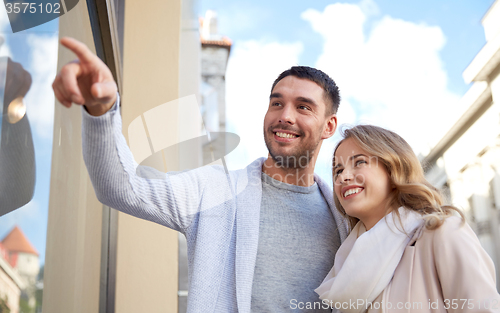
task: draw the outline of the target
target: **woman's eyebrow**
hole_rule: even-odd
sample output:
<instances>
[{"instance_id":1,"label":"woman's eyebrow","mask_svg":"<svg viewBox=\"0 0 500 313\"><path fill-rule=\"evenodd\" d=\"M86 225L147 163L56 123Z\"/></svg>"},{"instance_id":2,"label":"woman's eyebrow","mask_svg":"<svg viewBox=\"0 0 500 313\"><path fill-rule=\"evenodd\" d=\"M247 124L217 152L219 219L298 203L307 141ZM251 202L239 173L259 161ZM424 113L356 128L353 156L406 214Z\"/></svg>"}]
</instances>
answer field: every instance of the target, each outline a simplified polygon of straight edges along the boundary
<instances>
[{"instance_id":1,"label":"woman's eyebrow","mask_svg":"<svg viewBox=\"0 0 500 313\"><path fill-rule=\"evenodd\" d=\"M354 160L354 159L359 157L362 156L366 157L366 155L362 154L358 154L353 156L352 156L348 159L353 160Z\"/></svg>"},{"instance_id":2,"label":"woman's eyebrow","mask_svg":"<svg viewBox=\"0 0 500 313\"><path fill-rule=\"evenodd\" d=\"M356 154L358 155L354 155L348 158L348 160L353 160L359 157L364 156L362 157L367 157L366 155L362 154ZM340 163L336 165L333 167L333 171L334 170L344 165Z\"/></svg>"}]
</instances>

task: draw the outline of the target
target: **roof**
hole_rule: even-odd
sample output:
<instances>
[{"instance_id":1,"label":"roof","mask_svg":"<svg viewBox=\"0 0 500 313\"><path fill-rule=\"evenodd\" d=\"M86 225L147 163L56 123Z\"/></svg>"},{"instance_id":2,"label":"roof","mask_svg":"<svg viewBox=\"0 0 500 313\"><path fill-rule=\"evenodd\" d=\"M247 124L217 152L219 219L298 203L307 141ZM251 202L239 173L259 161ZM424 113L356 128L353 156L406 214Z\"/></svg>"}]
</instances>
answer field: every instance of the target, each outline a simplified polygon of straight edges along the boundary
<instances>
[{"instance_id":1,"label":"roof","mask_svg":"<svg viewBox=\"0 0 500 313\"><path fill-rule=\"evenodd\" d=\"M18 226L15 226L9 234L2 240L2 244L4 248L9 251L16 252L20 252L34 254L38 256L39 254L33 246L26 237L22 231Z\"/></svg>"},{"instance_id":2,"label":"roof","mask_svg":"<svg viewBox=\"0 0 500 313\"><path fill-rule=\"evenodd\" d=\"M7 259L7 251L3 246L1 242L0 243L0 257L4 259Z\"/></svg>"},{"instance_id":3,"label":"roof","mask_svg":"<svg viewBox=\"0 0 500 313\"><path fill-rule=\"evenodd\" d=\"M225 37L221 37L221 38L216 40L210 39L206 39L200 36L201 37L200 39L202 46L214 46L221 47L225 48L230 49L232 45L232 41L229 38Z\"/></svg>"}]
</instances>

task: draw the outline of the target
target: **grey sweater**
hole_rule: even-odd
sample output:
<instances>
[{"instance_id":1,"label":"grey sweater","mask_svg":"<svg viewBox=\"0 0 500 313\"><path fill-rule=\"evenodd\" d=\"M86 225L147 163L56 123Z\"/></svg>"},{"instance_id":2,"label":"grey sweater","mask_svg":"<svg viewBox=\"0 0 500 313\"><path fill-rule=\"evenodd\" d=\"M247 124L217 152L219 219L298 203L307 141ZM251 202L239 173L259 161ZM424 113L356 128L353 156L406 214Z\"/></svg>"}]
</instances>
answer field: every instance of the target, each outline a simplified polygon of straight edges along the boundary
<instances>
[{"instance_id":1,"label":"grey sweater","mask_svg":"<svg viewBox=\"0 0 500 313\"><path fill-rule=\"evenodd\" d=\"M285 183L274 179L262 172L262 200L260 212L259 242L252 289L252 303L251 310L256 313L265 312L284 313L297 312L318 313L331 312L328 306L323 304L314 290L319 286L333 266L336 252L340 245L340 238L333 215L324 196L316 183L308 187L299 186Z\"/></svg>"},{"instance_id":2,"label":"grey sweater","mask_svg":"<svg viewBox=\"0 0 500 313\"><path fill-rule=\"evenodd\" d=\"M226 173L221 166L208 166L174 175L165 175L165 179L144 179L135 174L137 166L122 134L121 118L116 104L108 113L95 118L83 110L82 133L84 159L98 199L103 203L122 212L163 225L181 232L186 236L188 249L189 282L188 313L197 312L250 312L253 278L259 239L259 219L262 196L262 185L261 176L264 157L253 162L247 168ZM329 205L336 222L341 241L347 237L347 229L346 222L334 208L331 188L315 175L315 180Z\"/></svg>"}]
</instances>

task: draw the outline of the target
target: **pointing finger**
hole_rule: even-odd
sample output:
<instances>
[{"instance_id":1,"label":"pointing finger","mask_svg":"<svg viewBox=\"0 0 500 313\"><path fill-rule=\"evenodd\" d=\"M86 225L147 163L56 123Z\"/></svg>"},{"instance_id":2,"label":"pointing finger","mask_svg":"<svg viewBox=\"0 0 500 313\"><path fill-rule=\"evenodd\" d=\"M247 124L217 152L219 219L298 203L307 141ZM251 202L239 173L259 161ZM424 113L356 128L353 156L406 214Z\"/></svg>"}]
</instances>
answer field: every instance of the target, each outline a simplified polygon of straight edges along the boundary
<instances>
[{"instance_id":1,"label":"pointing finger","mask_svg":"<svg viewBox=\"0 0 500 313\"><path fill-rule=\"evenodd\" d=\"M74 53L75 53L79 60L83 62L90 62L95 61L96 56L91 52L85 44L77 40L70 37L63 37L60 41L62 45L69 49L70 50Z\"/></svg>"}]
</instances>

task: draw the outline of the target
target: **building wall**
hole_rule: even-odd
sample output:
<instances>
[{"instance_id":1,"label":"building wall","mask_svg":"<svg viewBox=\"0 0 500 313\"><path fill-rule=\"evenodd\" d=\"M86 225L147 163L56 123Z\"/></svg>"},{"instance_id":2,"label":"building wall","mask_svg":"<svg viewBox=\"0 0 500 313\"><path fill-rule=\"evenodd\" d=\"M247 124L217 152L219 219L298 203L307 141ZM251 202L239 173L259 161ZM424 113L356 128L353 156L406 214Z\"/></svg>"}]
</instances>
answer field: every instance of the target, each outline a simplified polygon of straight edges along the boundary
<instances>
[{"instance_id":1,"label":"building wall","mask_svg":"<svg viewBox=\"0 0 500 313\"><path fill-rule=\"evenodd\" d=\"M35 296L36 288L35 286L38 274L40 269L39 264L39 260L38 256L30 253L25 253L19 252L17 259L16 268L15 268L19 275L25 281L26 285L22 291L25 298L30 306L34 308L36 305L36 300Z\"/></svg>"},{"instance_id":2,"label":"building wall","mask_svg":"<svg viewBox=\"0 0 500 313\"><path fill-rule=\"evenodd\" d=\"M132 121L147 111L170 101L179 99L179 55L181 12L181 0L147 0L145 1L125 1L122 108L123 132L128 140L128 127ZM177 312L178 268L178 233L163 226L119 213L118 220L116 291L115 312L125 313L150 312L159 312L172 313ZM169 135L175 138L179 137L179 111L172 110L169 115L161 118L171 131ZM160 159L152 161L162 163Z\"/></svg>"},{"instance_id":3,"label":"building wall","mask_svg":"<svg viewBox=\"0 0 500 313\"><path fill-rule=\"evenodd\" d=\"M427 178L437 187L449 187L452 204L462 209L467 217L467 221L475 231L482 245L496 265L497 281L497 287L500 291L500 74L500 22L500 1L496 0L483 20L487 42L485 46L477 55L464 72L464 77L467 82L474 82L471 88L464 98L471 102L470 107L441 141L446 148L443 152L437 154L437 159L426 171Z\"/></svg>"},{"instance_id":4,"label":"building wall","mask_svg":"<svg viewBox=\"0 0 500 313\"><path fill-rule=\"evenodd\" d=\"M99 298L102 227L102 215L103 205L97 200L83 160L81 145L81 107L73 105L69 110L56 101L54 111L54 125L49 208L47 230L46 252L44 274L43 311L53 313L83 313L99 311ZM59 17L59 37L70 36L85 43L95 54L94 43L86 1L80 1L72 10ZM59 45L57 73L67 63L75 59L75 54Z\"/></svg>"},{"instance_id":5,"label":"building wall","mask_svg":"<svg viewBox=\"0 0 500 313\"><path fill-rule=\"evenodd\" d=\"M52 313L105 312L106 307L100 306L102 299L114 298L114 312L177 312L177 233L159 225L119 213L116 228L116 271L108 273L116 283L108 287L108 277L101 275L102 261L101 252L109 253L108 249L103 249L103 205L97 200L83 160L81 146L81 107L77 106L68 109L56 102L54 122L54 144L52 156L51 180L43 300L43 311ZM125 1L123 56L123 89L121 93L123 128L126 138L129 124L143 113L159 105L178 98L180 13L180 0L144 0L140 1ZM94 52L94 42L86 1L80 1L75 8L59 18L59 37L70 36L83 42ZM58 60L58 72L64 64L75 59L75 55L60 45ZM177 113L165 117L165 123L179 130Z\"/></svg>"},{"instance_id":6,"label":"building wall","mask_svg":"<svg viewBox=\"0 0 500 313\"><path fill-rule=\"evenodd\" d=\"M22 275L30 284L34 284L40 269L39 259L37 255L26 253L20 252L18 256L16 267L20 275Z\"/></svg>"},{"instance_id":7,"label":"building wall","mask_svg":"<svg viewBox=\"0 0 500 313\"><path fill-rule=\"evenodd\" d=\"M0 267L0 298L5 299L3 298L7 297L7 303L12 313L19 313L19 302L21 291L17 285L13 282L9 275Z\"/></svg>"},{"instance_id":8,"label":"building wall","mask_svg":"<svg viewBox=\"0 0 500 313\"><path fill-rule=\"evenodd\" d=\"M226 126L225 83L225 76L229 54L227 47L202 46L201 59L201 73L205 91L203 99L203 106L204 118L210 131L215 132L226 132ZM204 165L216 160L214 160L214 151L218 151L215 154L220 155L225 155L227 150L225 137L212 134L211 138L212 142L203 146L203 159Z\"/></svg>"},{"instance_id":9,"label":"building wall","mask_svg":"<svg viewBox=\"0 0 500 313\"><path fill-rule=\"evenodd\" d=\"M222 47L203 47L201 57L201 66L202 78L204 82L214 87L217 93L219 121L219 132L225 132L225 110L225 78L226 70L229 54L229 49Z\"/></svg>"},{"instance_id":10,"label":"building wall","mask_svg":"<svg viewBox=\"0 0 500 313\"><path fill-rule=\"evenodd\" d=\"M500 19L498 18L500 15L500 4L497 0L492 6L483 19L482 22L483 28L484 26L486 40L491 40L496 37L496 36L500 30Z\"/></svg>"},{"instance_id":11,"label":"building wall","mask_svg":"<svg viewBox=\"0 0 500 313\"><path fill-rule=\"evenodd\" d=\"M200 89L201 79L201 47L199 29L199 20L196 13L198 0L181 0L181 25L179 55L179 97L183 97L194 95L197 101L196 108L197 111L186 114L181 114L179 124L183 128L179 130L184 133L192 133L193 137L201 136L205 131L202 126L201 103ZM179 264L178 281L178 313L187 312L188 280L188 271L187 242L185 236L179 232L178 237L178 260ZM202 166L202 146L196 146L186 147L190 151L178 151L183 156L179 158L181 164L181 168L196 168Z\"/></svg>"}]
</instances>

